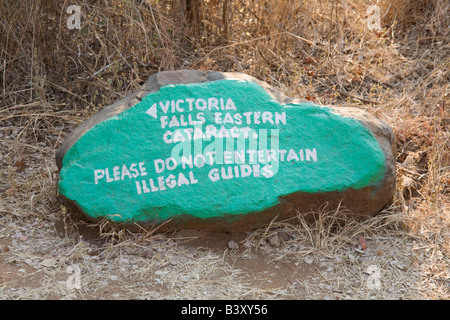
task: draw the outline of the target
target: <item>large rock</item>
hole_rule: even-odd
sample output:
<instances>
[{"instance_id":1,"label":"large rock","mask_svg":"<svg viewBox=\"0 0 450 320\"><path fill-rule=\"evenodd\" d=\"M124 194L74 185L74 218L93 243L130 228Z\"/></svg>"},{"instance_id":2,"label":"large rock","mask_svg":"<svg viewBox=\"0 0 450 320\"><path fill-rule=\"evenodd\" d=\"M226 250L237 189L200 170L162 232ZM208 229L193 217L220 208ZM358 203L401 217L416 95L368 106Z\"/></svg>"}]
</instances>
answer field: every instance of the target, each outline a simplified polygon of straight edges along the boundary
<instances>
[{"instance_id":1,"label":"large rock","mask_svg":"<svg viewBox=\"0 0 450 320\"><path fill-rule=\"evenodd\" d=\"M285 96L267 84L245 74L195 71L169 71L152 75L140 90L102 110L75 129L66 139L56 155L56 162L60 170L59 193L71 200L92 220L105 218L119 223L140 224L169 222L164 225L165 229L186 228L202 228L225 231L238 231L251 230L270 222L275 216L282 220L299 212L308 212L327 202L330 209L339 207L351 210L355 217L371 217L391 203L395 186L395 168L393 134L389 127L364 111L354 108L324 107Z\"/></svg>"}]
</instances>

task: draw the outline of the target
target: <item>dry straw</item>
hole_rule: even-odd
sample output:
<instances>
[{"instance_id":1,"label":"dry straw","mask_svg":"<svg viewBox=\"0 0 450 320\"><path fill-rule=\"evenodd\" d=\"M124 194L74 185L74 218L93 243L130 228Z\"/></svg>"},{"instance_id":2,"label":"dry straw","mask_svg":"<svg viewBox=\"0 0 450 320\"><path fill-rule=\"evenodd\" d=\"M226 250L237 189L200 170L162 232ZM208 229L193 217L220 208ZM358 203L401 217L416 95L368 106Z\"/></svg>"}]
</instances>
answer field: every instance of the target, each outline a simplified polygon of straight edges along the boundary
<instances>
[{"instance_id":1,"label":"dry straw","mask_svg":"<svg viewBox=\"0 0 450 320\"><path fill-rule=\"evenodd\" d=\"M449 33L450 3L444 0L384 1L266 1L231 0L227 1L117 0L31 1L0 1L0 262L0 297L5 298L268 298L395 298L449 298L449 256L450 252L448 90L450 55ZM300 97L321 104L349 105L367 110L392 126L396 135L397 159L397 194L393 206L375 218L362 222L345 219L345 209L330 212L324 204L311 224L300 215L291 221L277 221L247 236L237 252L223 247L220 251L188 245L193 238L158 234L152 229L134 231L112 227L106 222L94 225L83 223L70 206L57 197L56 185L58 177L53 155L69 131L91 115L137 88L154 72L182 68L245 72L278 87L287 95ZM71 292L65 284L67 267L72 264L81 265L83 289ZM79 5L81 14L80 30L67 28L67 5ZM366 288L372 264L382 271L381 289L373 291ZM367 22L374 14L366 9L371 5L379 5L380 28L369 30ZM287 265L296 267L292 276L278 281L269 275ZM268 269L257 273L257 266L245 267L257 256Z\"/></svg>"}]
</instances>

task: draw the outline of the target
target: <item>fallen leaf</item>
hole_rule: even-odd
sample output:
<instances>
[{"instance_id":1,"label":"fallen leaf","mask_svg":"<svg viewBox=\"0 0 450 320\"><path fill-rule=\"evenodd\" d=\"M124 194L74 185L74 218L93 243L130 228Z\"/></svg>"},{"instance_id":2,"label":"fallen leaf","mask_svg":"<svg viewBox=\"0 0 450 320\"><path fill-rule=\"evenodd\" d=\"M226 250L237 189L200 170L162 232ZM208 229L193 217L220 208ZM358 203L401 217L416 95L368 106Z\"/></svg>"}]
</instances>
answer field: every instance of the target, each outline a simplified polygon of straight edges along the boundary
<instances>
[{"instance_id":1,"label":"fallen leaf","mask_svg":"<svg viewBox=\"0 0 450 320\"><path fill-rule=\"evenodd\" d=\"M20 157L15 161L16 162L12 165L16 167L19 172L23 170L27 167L29 166L26 163L24 158Z\"/></svg>"},{"instance_id":2,"label":"fallen leaf","mask_svg":"<svg viewBox=\"0 0 450 320\"><path fill-rule=\"evenodd\" d=\"M361 65L358 65L355 70L355 73L358 75L362 75L363 73L363 71Z\"/></svg>"},{"instance_id":3,"label":"fallen leaf","mask_svg":"<svg viewBox=\"0 0 450 320\"><path fill-rule=\"evenodd\" d=\"M52 267L56 266L57 262L57 259L53 258L48 258L44 259L41 263L42 266L47 267Z\"/></svg>"},{"instance_id":4,"label":"fallen leaf","mask_svg":"<svg viewBox=\"0 0 450 320\"><path fill-rule=\"evenodd\" d=\"M306 57L303 61L304 64L318 64L317 60L315 58L311 57Z\"/></svg>"},{"instance_id":5,"label":"fallen leaf","mask_svg":"<svg viewBox=\"0 0 450 320\"><path fill-rule=\"evenodd\" d=\"M359 237L359 244L362 250L366 250L367 248L367 244L364 238L362 237L363 236Z\"/></svg>"}]
</instances>

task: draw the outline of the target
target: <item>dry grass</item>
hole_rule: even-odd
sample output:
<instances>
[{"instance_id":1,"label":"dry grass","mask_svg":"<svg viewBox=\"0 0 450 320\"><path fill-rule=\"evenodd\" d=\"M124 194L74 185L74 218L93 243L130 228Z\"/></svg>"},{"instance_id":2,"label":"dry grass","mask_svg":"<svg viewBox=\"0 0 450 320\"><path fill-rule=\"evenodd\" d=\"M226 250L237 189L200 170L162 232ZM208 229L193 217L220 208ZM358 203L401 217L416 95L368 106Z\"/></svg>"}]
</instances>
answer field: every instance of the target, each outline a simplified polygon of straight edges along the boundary
<instances>
[{"instance_id":1,"label":"dry grass","mask_svg":"<svg viewBox=\"0 0 450 320\"><path fill-rule=\"evenodd\" d=\"M119 297L154 298L262 298L266 297L303 298L409 298L448 299L450 283L449 144L448 88L450 57L449 28L450 4L443 0L380 1L381 30L370 31L367 27L369 1L301 1L295 2L234 0L226 1L153 1L85 0L47 1L0 1L0 171L0 260L5 263L0 279L0 296L18 298L115 298ZM321 219L308 225L299 217L293 221L277 222L250 235L242 243L244 251L219 253L206 249L184 246L188 240L144 230L133 232L108 228L108 223L88 227L78 222L78 217L56 195L57 170L54 161L54 153L70 130L94 113L136 89L154 72L182 68L245 72L279 88L287 95L300 97L322 104L349 105L365 109L391 125L396 135L398 188L394 205L379 216L364 222L347 221L343 211L329 212L323 207ZM288 288L268 288L252 285L233 261L262 251L272 262L289 261L317 267L317 280L294 279ZM66 267L71 264L83 265L85 290L69 292L64 284ZM369 265L379 265L383 275L383 290L364 291ZM80 5L82 13L81 30L68 30L66 7L71 4ZM21 263L25 274L34 267L39 285L34 289L19 281L33 279L33 275L16 279L9 269ZM81 230L92 230L103 239L93 243L84 240L86 232ZM108 283L117 283L120 290L108 293ZM359 243L361 236L369 247L364 251ZM137 284L149 278L145 285Z\"/></svg>"}]
</instances>

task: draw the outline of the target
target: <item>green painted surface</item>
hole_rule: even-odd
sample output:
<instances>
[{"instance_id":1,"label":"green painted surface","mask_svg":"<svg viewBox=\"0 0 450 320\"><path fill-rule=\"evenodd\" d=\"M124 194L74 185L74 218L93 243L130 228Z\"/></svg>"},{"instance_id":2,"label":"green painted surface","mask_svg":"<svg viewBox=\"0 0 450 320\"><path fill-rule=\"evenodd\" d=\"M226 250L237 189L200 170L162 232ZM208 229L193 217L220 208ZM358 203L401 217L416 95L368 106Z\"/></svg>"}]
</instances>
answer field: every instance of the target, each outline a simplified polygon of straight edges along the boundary
<instances>
[{"instance_id":1,"label":"green painted surface","mask_svg":"<svg viewBox=\"0 0 450 320\"><path fill-rule=\"evenodd\" d=\"M165 86L158 91L148 95L138 104L126 111L100 123L87 132L69 149L64 158L59 183L60 193L73 200L91 217L106 217L115 221L161 221L180 214L187 214L202 218L248 213L266 209L278 203L279 197L299 191L311 193L356 189L381 184L385 170L384 154L374 136L356 120L335 114L332 110L309 103L294 105L281 105L270 97L263 88L252 82L232 80L222 80L199 84Z\"/></svg>"}]
</instances>

